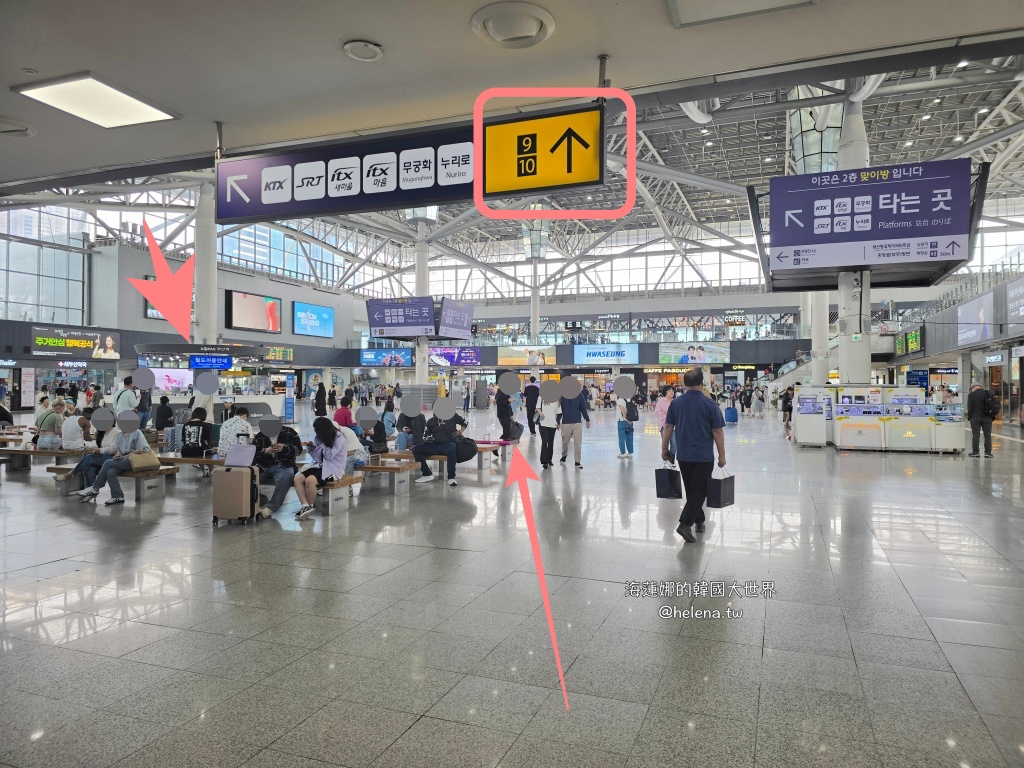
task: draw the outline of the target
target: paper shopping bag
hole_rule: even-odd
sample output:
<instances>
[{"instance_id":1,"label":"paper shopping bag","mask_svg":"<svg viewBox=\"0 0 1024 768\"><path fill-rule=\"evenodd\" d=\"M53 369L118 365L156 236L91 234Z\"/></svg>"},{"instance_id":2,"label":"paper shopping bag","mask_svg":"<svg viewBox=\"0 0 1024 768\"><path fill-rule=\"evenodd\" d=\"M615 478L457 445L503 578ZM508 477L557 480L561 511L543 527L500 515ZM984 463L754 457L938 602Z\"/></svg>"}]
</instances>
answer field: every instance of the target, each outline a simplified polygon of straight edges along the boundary
<instances>
[{"instance_id":1,"label":"paper shopping bag","mask_svg":"<svg viewBox=\"0 0 1024 768\"><path fill-rule=\"evenodd\" d=\"M655 470L656 484L656 494L658 498L669 499L682 499L682 492L681 475L677 469L668 467L663 467Z\"/></svg>"},{"instance_id":2,"label":"paper shopping bag","mask_svg":"<svg viewBox=\"0 0 1024 768\"><path fill-rule=\"evenodd\" d=\"M735 475L723 474L723 476L717 477L713 475L708 481L707 494L707 506L710 508L723 508L733 505L735 500Z\"/></svg>"}]
</instances>

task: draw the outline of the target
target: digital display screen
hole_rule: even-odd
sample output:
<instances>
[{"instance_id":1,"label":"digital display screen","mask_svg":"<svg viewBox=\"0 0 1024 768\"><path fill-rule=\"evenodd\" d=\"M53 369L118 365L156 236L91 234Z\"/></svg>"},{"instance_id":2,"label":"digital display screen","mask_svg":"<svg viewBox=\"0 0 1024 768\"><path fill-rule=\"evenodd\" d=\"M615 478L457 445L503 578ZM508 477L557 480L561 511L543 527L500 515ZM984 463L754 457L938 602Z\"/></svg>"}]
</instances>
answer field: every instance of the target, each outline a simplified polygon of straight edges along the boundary
<instances>
[{"instance_id":1,"label":"digital display screen","mask_svg":"<svg viewBox=\"0 0 1024 768\"><path fill-rule=\"evenodd\" d=\"M528 366L539 366L552 365L556 363L556 346L498 346L498 365L519 367Z\"/></svg>"},{"instance_id":2,"label":"digital display screen","mask_svg":"<svg viewBox=\"0 0 1024 768\"><path fill-rule=\"evenodd\" d=\"M922 350L922 329L919 328L906 334L906 348L908 353L918 352Z\"/></svg>"},{"instance_id":3,"label":"digital display screen","mask_svg":"<svg viewBox=\"0 0 1024 768\"><path fill-rule=\"evenodd\" d=\"M163 315L144 297L144 313L146 318L160 320L165 319ZM195 291L193 287L191 323L196 323L195 312ZM144 279L152 281L156 281L156 277L152 275L145 275Z\"/></svg>"},{"instance_id":4,"label":"digital display screen","mask_svg":"<svg viewBox=\"0 0 1024 768\"><path fill-rule=\"evenodd\" d=\"M32 341L31 348L32 354L59 357L91 358L100 359L120 359L120 333L113 331L100 331L77 328L64 328L44 326L32 326Z\"/></svg>"},{"instance_id":5,"label":"digital display screen","mask_svg":"<svg viewBox=\"0 0 1024 768\"><path fill-rule=\"evenodd\" d=\"M730 344L726 342L672 342L659 344L659 364L693 364L726 363L730 362Z\"/></svg>"},{"instance_id":6,"label":"digital display screen","mask_svg":"<svg viewBox=\"0 0 1024 768\"><path fill-rule=\"evenodd\" d=\"M409 348L375 348L371 349L361 349L360 354L360 365L364 366L385 367L410 367L413 363L413 350Z\"/></svg>"},{"instance_id":7,"label":"digital display screen","mask_svg":"<svg viewBox=\"0 0 1024 768\"><path fill-rule=\"evenodd\" d=\"M225 293L225 304L226 324L227 328L281 334L282 300L279 298L228 290Z\"/></svg>"},{"instance_id":8,"label":"digital display screen","mask_svg":"<svg viewBox=\"0 0 1024 768\"><path fill-rule=\"evenodd\" d=\"M190 369L203 369L220 370L231 369L233 361L231 355L190 355Z\"/></svg>"},{"instance_id":9,"label":"digital display screen","mask_svg":"<svg viewBox=\"0 0 1024 768\"><path fill-rule=\"evenodd\" d=\"M264 358L266 361L285 362L292 362L294 359L294 351L292 348L278 347L266 347Z\"/></svg>"},{"instance_id":10,"label":"digital display screen","mask_svg":"<svg viewBox=\"0 0 1024 768\"><path fill-rule=\"evenodd\" d=\"M429 364L445 367L480 366L481 348L477 347L429 347Z\"/></svg>"},{"instance_id":11,"label":"digital display screen","mask_svg":"<svg viewBox=\"0 0 1024 768\"><path fill-rule=\"evenodd\" d=\"M907 351L906 344L906 335L901 335L895 336L895 355L900 356L905 355Z\"/></svg>"},{"instance_id":12,"label":"digital display screen","mask_svg":"<svg viewBox=\"0 0 1024 768\"><path fill-rule=\"evenodd\" d=\"M334 338L334 308L296 301L293 304L293 334L298 335L311 336L323 338Z\"/></svg>"},{"instance_id":13,"label":"digital display screen","mask_svg":"<svg viewBox=\"0 0 1024 768\"><path fill-rule=\"evenodd\" d=\"M957 346L962 347L982 342L993 338L995 334L993 298L993 294L990 292L957 307Z\"/></svg>"},{"instance_id":14,"label":"digital display screen","mask_svg":"<svg viewBox=\"0 0 1024 768\"><path fill-rule=\"evenodd\" d=\"M581 365L608 364L608 363L634 365L639 362L638 344L599 344L597 345L575 345L573 349L574 357L574 364Z\"/></svg>"},{"instance_id":15,"label":"digital display screen","mask_svg":"<svg viewBox=\"0 0 1024 768\"><path fill-rule=\"evenodd\" d=\"M192 370L168 368L152 368L155 379L154 388L160 390L167 392L185 392L187 388L193 384L194 375Z\"/></svg>"}]
</instances>

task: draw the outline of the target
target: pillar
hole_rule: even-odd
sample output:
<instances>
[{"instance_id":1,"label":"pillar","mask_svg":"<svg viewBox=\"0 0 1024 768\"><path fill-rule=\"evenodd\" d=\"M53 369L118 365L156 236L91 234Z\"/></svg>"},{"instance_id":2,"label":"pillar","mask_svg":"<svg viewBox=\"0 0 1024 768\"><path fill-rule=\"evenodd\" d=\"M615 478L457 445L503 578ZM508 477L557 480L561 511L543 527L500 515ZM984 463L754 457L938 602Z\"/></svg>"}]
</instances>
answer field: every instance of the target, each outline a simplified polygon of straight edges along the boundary
<instances>
[{"instance_id":1,"label":"pillar","mask_svg":"<svg viewBox=\"0 0 1024 768\"><path fill-rule=\"evenodd\" d=\"M866 270L861 272L842 272L839 276L839 363L840 383L844 385L851 384L866 385L870 383L871 369L871 317L870 294L870 272Z\"/></svg>"},{"instance_id":2,"label":"pillar","mask_svg":"<svg viewBox=\"0 0 1024 768\"><path fill-rule=\"evenodd\" d=\"M540 316L540 301L539 268L538 259L533 258L533 277L530 300L530 338L532 344L539 344Z\"/></svg>"},{"instance_id":3,"label":"pillar","mask_svg":"<svg viewBox=\"0 0 1024 768\"><path fill-rule=\"evenodd\" d=\"M195 223L195 307L196 321L193 336L193 343L215 344L218 340L217 272L217 243L215 217L215 197L214 188L211 183L205 183L200 186Z\"/></svg>"},{"instance_id":4,"label":"pillar","mask_svg":"<svg viewBox=\"0 0 1024 768\"><path fill-rule=\"evenodd\" d=\"M417 223L417 235L415 247L415 295L420 296L429 296L428 246L426 240L426 221L420 220ZM415 362L415 383L419 385L426 385L429 380L429 337L421 336L416 339Z\"/></svg>"},{"instance_id":5,"label":"pillar","mask_svg":"<svg viewBox=\"0 0 1024 768\"><path fill-rule=\"evenodd\" d=\"M809 293L811 325L811 371L812 385L818 387L828 386L829 381L828 375L830 367L828 358L829 354L829 293L822 291Z\"/></svg>"}]
</instances>

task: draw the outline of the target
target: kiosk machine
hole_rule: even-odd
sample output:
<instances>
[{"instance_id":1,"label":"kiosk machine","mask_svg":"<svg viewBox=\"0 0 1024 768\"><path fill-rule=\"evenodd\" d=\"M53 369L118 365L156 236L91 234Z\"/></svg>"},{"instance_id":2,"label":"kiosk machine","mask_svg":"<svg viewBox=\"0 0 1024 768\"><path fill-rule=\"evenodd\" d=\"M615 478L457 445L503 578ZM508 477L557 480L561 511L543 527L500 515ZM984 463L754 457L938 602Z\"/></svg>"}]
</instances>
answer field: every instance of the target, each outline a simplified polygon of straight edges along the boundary
<instances>
[{"instance_id":1,"label":"kiosk machine","mask_svg":"<svg viewBox=\"0 0 1024 768\"><path fill-rule=\"evenodd\" d=\"M856 387L844 386L837 389L837 403L835 407L835 444L838 449L885 450L883 426L884 410L881 387Z\"/></svg>"},{"instance_id":2,"label":"kiosk machine","mask_svg":"<svg viewBox=\"0 0 1024 768\"><path fill-rule=\"evenodd\" d=\"M832 388L820 387L810 387L798 385L794 389L794 402L792 440L795 445L823 446L834 442L833 405L836 391Z\"/></svg>"},{"instance_id":3,"label":"kiosk machine","mask_svg":"<svg viewBox=\"0 0 1024 768\"><path fill-rule=\"evenodd\" d=\"M931 406L934 411L933 438L933 450L939 452L964 452L966 448L966 434L963 421L963 404L951 404Z\"/></svg>"},{"instance_id":4,"label":"kiosk machine","mask_svg":"<svg viewBox=\"0 0 1024 768\"><path fill-rule=\"evenodd\" d=\"M884 408L885 444L886 450L930 452L933 448L933 434L934 430L933 407L927 404L925 389L918 387L888 387L883 392Z\"/></svg>"}]
</instances>

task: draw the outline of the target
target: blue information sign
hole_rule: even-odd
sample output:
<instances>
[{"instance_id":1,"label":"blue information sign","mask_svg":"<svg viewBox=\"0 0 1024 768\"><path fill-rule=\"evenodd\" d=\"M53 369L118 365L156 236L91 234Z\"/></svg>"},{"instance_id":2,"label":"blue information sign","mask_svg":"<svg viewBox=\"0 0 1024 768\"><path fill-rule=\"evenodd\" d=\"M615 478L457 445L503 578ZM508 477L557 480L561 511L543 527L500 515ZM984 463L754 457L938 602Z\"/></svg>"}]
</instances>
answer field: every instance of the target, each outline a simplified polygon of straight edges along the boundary
<instances>
[{"instance_id":1,"label":"blue information sign","mask_svg":"<svg viewBox=\"0 0 1024 768\"><path fill-rule=\"evenodd\" d=\"M190 355L190 362L189 367L192 369L201 369L224 370L231 368L233 363L231 355Z\"/></svg>"},{"instance_id":2,"label":"blue information sign","mask_svg":"<svg viewBox=\"0 0 1024 768\"><path fill-rule=\"evenodd\" d=\"M294 395L295 387L295 374L286 374L286 393L284 413L284 419L285 423L294 423L295 399Z\"/></svg>"},{"instance_id":3,"label":"blue information sign","mask_svg":"<svg viewBox=\"0 0 1024 768\"><path fill-rule=\"evenodd\" d=\"M217 222L221 224L373 210L399 209L472 199L473 165L472 126L377 137L369 140L347 141L299 151L217 161Z\"/></svg>"},{"instance_id":4,"label":"blue information sign","mask_svg":"<svg viewBox=\"0 0 1024 768\"><path fill-rule=\"evenodd\" d=\"M368 299L367 310L370 336L379 338L384 337L396 337L405 338L435 335L434 306L432 296L389 299Z\"/></svg>"},{"instance_id":5,"label":"blue information sign","mask_svg":"<svg viewBox=\"0 0 1024 768\"><path fill-rule=\"evenodd\" d=\"M914 262L965 260L968 256L971 198L970 159L942 161L773 178L771 182L771 272L831 268L845 269Z\"/></svg>"},{"instance_id":6,"label":"blue information sign","mask_svg":"<svg viewBox=\"0 0 1024 768\"><path fill-rule=\"evenodd\" d=\"M909 370L906 374L906 383L908 387L920 387L927 390L929 385L929 370Z\"/></svg>"}]
</instances>

